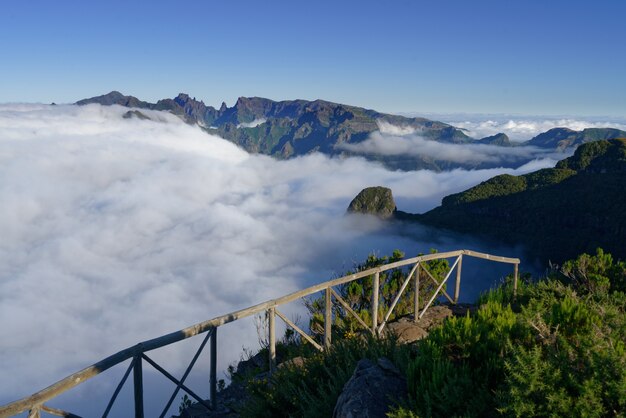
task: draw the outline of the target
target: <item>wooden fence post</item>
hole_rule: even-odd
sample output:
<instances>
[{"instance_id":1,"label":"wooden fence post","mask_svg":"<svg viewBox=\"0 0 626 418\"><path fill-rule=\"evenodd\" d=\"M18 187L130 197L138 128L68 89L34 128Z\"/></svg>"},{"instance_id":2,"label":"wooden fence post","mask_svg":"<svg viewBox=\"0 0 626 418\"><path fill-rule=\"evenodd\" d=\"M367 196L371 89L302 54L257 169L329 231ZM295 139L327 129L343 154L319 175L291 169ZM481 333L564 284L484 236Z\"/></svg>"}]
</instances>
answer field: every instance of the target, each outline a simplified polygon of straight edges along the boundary
<instances>
[{"instance_id":1,"label":"wooden fence post","mask_svg":"<svg viewBox=\"0 0 626 418\"><path fill-rule=\"evenodd\" d=\"M418 265L415 273L414 284L415 288L414 303L414 321L418 323L419 309L419 294L421 266Z\"/></svg>"},{"instance_id":2,"label":"wooden fence post","mask_svg":"<svg viewBox=\"0 0 626 418\"><path fill-rule=\"evenodd\" d=\"M514 266L514 277L513 292L514 298L517 294L518 278L518 263L515 263Z\"/></svg>"},{"instance_id":3,"label":"wooden fence post","mask_svg":"<svg viewBox=\"0 0 626 418\"><path fill-rule=\"evenodd\" d=\"M217 406L217 397L216 399L217 385L216 371L217 365L217 326L211 332L212 334L210 338L210 393L211 405L214 411Z\"/></svg>"},{"instance_id":4,"label":"wooden fence post","mask_svg":"<svg viewBox=\"0 0 626 418\"><path fill-rule=\"evenodd\" d=\"M462 267L463 255L459 255L458 260L456 275L456 280L454 298L455 305L458 301L460 293L460 292L461 271Z\"/></svg>"},{"instance_id":5,"label":"wooden fence post","mask_svg":"<svg viewBox=\"0 0 626 418\"><path fill-rule=\"evenodd\" d=\"M276 348L275 343L276 345L275 334L275 309L276 308L272 307L267 311L269 316L268 320L269 334L269 365L270 373L274 372L276 368Z\"/></svg>"},{"instance_id":6,"label":"wooden fence post","mask_svg":"<svg viewBox=\"0 0 626 418\"><path fill-rule=\"evenodd\" d=\"M135 414L135 418L144 418L143 392L142 371L142 359L141 354L137 354L134 359L133 375L134 383L134 392Z\"/></svg>"},{"instance_id":7,"label":"wooden fence post","mask_svg":"<svg viewBox=\"0 0 626 418\"><path fill-rule=\"evenodd\" d=\"M376 272L374 275L372 293L371 310L372 308L372 331L378 336L378 330L377 332L378 324L378 314L379 292L379 287L380 273Z\"/></svg>"},{"instance_id":8,"label":"wooden fence post","mask_svg":"<svg viewBox=\"0 0 626 418\"><path fill-rule=\"evenodd\" d=\"M324 344L326 349L330 348L332 336L331 331L332 333L332 309L331 290L329 286L325 292L325 309L324 332Z\"/></svg>"}]
</instances>

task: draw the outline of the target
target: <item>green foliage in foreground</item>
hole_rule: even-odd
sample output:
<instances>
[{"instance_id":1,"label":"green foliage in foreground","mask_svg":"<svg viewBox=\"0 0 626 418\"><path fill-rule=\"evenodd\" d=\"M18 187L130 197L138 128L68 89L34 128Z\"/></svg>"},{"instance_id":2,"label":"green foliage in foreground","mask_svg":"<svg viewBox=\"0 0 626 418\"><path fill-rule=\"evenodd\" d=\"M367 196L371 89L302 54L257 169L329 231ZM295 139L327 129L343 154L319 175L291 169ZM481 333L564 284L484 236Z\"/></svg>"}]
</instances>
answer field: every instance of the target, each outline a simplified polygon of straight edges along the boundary
<instances>
[{"instance_id":1,"label":"green foliage in foreground","mask_svg":"<svg viewBox=\"0 0 626 418\"><path fill-rule=\"evenodd\" d=\"M380 340L369 337L367 338L353 338L341 340L335 343L328 352L323 353L319 352L307 358L303 366L288 365L280 368L270 377L250 382L248 388L250 399L242 412L242 417L331 417L336 401L344 386L353 373L359 359L368 358L374 361L381 357L387 357L397 364L407 364L410 347L398 345L394 339Z\"/></svg>"},{"instance_id":2,"label":"green foliage in foreground","mask_svg":"<svg viewBox=\"0 0 626 418\"><path fill-rule=\"evenodd\" d=\"M544 416L561 417L626 417L626 295L623 291L626 280L626 265L599 250L595 255L582 255L550 273L548 277L535 283L528 280L520 284L516 298L510 282L481 296L478 311L470 316L451 318L432 331L428 337L412 346L399 346L392 340L350 338L337 341L328 353L316 353L306 359L304 367L283 367L268 380L256 381L250 386L251 398L243 415L247 417L276 416L331 417L337 398L359 359L388 357L406 374L410 397L389 415L396 418L435 417L493 417L497 416L518 417Z\"/></svg>"},{"instance_id":3,"label":"green foliage in foreground","mask_svg":"<svg viewBox=\"0 0 626 418\"><path fill-rule=\"evenodd\" d=\"M511 285L483 294L478 312L470 317L450 319L428 336L420 345L416 356L410 363L407 370L410 398L406 406L395 412L394 417L505 416L519 417L536 416L576 416L585 417L626 416L626 296L622 291L626 269L623 263L616 263L600 250L595 256L583 255L569 262L540 282L521 286L517 298L513 298Z\"/></svg>"}]
</instances>

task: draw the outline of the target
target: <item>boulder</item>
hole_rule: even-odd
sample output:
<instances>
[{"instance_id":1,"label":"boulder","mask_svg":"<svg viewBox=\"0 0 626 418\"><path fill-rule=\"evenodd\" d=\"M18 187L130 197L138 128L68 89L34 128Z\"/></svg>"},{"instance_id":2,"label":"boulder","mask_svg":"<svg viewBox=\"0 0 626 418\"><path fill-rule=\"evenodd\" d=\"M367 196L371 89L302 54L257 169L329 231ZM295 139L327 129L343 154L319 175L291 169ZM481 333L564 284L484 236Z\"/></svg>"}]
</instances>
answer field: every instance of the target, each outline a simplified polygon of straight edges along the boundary
<instances>
[{"instance_id":1,"label":"boulder","mask_svg":"<svg viewBox=\"0 0 626 418\"><path fill-rule=\"evenodd\" d=\"M385 187L377 186L363 189L351 202L347 210L348 213L355 213L370 214L384 219L392 217L396 211L396 206L393 197L391 189Z\"/></svg>"},{"instance_id":2,"label":"boulder","mask_svg":"<svg viewBox=\"0 0 626 418\"><path fill-rule=\"evenodd\" d=\"M391 361L385 358L381 358L375 363L368 359L363 359L359 361L352 376L345 385L337 401L333 414L333 418L370 418L385 417L390 408L397 400L407 398L407 388L406 381Z\"/></svg>"}]
</instances>

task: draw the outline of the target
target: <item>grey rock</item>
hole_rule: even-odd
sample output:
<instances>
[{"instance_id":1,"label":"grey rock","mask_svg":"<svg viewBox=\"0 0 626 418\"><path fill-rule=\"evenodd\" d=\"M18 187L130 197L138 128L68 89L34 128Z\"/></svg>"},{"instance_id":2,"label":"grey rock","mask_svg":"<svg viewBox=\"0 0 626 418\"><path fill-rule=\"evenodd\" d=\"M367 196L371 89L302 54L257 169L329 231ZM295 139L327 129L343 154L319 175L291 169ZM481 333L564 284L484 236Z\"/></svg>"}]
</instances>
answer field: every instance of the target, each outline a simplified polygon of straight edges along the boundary
<instances>
[{"instance_id":1,"label":"grey rock","mask_svg":"<svg viewBox=\"0 0 626 418\"><path fill-rule=\"evenodd\" d=\"M345 385L337 401L333 414L333 418L371 418L386 417L389 407L394 404L396 400L407 398L407 388L406 381L391 361L385 358L381 358L375 363L367 359L363 359L359 361L352 376Z\"/></svg>"}]
</instances>

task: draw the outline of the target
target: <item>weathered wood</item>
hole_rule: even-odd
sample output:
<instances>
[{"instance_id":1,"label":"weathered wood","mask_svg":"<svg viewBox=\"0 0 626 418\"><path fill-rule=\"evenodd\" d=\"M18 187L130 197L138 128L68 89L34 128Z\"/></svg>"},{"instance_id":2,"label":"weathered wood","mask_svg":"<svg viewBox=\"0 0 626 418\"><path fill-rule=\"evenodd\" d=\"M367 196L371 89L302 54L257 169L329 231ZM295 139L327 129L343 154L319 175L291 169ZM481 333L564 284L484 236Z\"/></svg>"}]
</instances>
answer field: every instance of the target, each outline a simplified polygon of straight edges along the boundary
<instances>
[{"instance_id":1,"label":"weathered wood","mask_svg":"<svg viewBox=\"0 0 626 418\"><path fill-rule=\"evenodd\" d=\"M520 264L520 259L496 256L469 250L458 250L448 252L428 254L403 260L363 271L318 284L290 294L243 309L210 319L160 337L148 340L120 351L57 382L38 392L26 397L0 407L0 417L12 416L28 410L34 410L37 405L41 405L45 402L120 363L142 353L156 349L208 331L213 328L265 311L269 309L313 294L330 287L346 283L381 272L419 262L446 258L457 257L461 254L493 261L514 264ZM447 293L443 293L448 297Z\"/></svg>"},{"instance_id":2,"label":"weathered wood","mask_svg":"<svg viewBox=\"0 0 626 418\"><path fill-rule=\"evenodd\" d=\"M517 258L512 258L492 255L484 253L474 251L470 250L462 250L461 252L466 255L468 255L476 258L480 258L492 261L504 263L513 264L520 263L520 260Z\"/></svg>"},{"instance_id":3,"label":"weathered wood","mask_svg":"<svg viewBox=\"0 0 626 418\"><path fill-rule=\"evenodd\" d=\"M518 280L518 269L519 265L520 264L516 263L514 265L514 279L513 290L514 298L517 294Z\"/></svg>"},{"instance_id":4,"label":"weathered wood","mask_svg":"<svg viewBox=\"0 0 626 418\"><path fill-rule=\"evenodd\" d=\"M35 406L31 409L29 410L28 414L28 418L40 418L40 406L36 405L38 406ZM9 416L8 414L7 417Z\"/></svg>"},{"instance_id":5,"label":"weathered wood","mask_svg":"<svg viewBox=\"0 0 626 418\"><path fill-rule=\"evenodd\" d=\"M116 399L125 383L127 379L134 367L134 358L130 363L127 369L115 390L101 418L107 418L108 415Z\"/></svg>"},{"instance_id":6,"label":"weathered wood","mask_svg":"<svg viewBox=\"0 0 626 418\"><path fill-rule=\"evenodd\" d=\"M440 285L440 282L436 280L432 274L425 268L423 270L432 281L438 286ZM441 291L444 296L446 297L448 301L452 304L454 303L454 301L449 295L444 288ZM449 270L452 271L452 270L453 269Z\"/></svg>"},{"instance_id":7,"label":"weathered wood","mask_svg":"<svg viewBox=\"0 0 626 418\"><path fill-rule=\"evenodd\" d=\"M50 407L46 405L42 405L41 407L41 411L43 411L47 413L55 416L59 416L67 418L82 418L79 416L60 409Z\"/></svg>"},{"instance_id":8,"label":"weathered wood","mask_svg":"<svg viewBox=\"0 0 626 418\"><path fill-rule=\"evenodd\" d=\"M276 355L275 324L275 308L271 307L268 311L268 316L269 338L269 365L270 373L273 373L276 369Z\"/></svg>"},{"instance_id":9,"label":"weathered wood","mask_svg":"<svg viewBox=\"0 0 626 418\"><path fill-rule=\"evenodd\" d=\"M384 318L382 322L379 326L377 330L378 334L380 334L384 328L384 327L401 297L402 294L406 288L417 268L419 264L419 261L413 268L403 283L400 289L396 295Z\"/></svg>"},{"instance_id":10,"label":"weathered wood","mask_svg":"<svg viewBox=\"0 0 626 418\"><path fill-rule=\"evenodd\" d=\"M186 392L199 403L203 405L207 410L211 410L211 405L208 403L188 387L182 383L154 361L146 355L142 353L142 358L146 360L149 364L162 374L168 379Z\"/></svg>"},{"instance_id":11,"label":"weathered wood","mask_svg":"<svg viewBox=\"0 0 626 418\"><path fill-rule=\"evenodd\" d=\"M419 313L419 304L420 282L420 272L421 268L419 264L418 262L415 277L414 288L415 286L414 299L414 321L418 323L419 317L418 319Z\"/></svg>"},{"instance_id":12,"label":"weathered wood","mask_svg":"<svg viewBox=\"0 0 626 418\"><path fill-rule=\"evenodd\" d=\"M330 287L325 289L325 309L324 332L324 345L326 349L330 348L332 337L332 307L331 294Z\"/></svg>"},{"instance_id":13,"label":"weathered wood","mask_svg":"<svg viewBox=\"0 0 626 418\"><path fill-rule=\"evenodd\" d=\"M211 331L210 352L210 372L209 370L210 395L211 405L214 410L217 408L217 342L217 327ZM184 382L184 380L180 382Z\"/></svg>"},{"instance_id":14,"label":"weathered wood","mask_svg":"<svg viewBox=\"0 0 626 418\"><path fill-rule=\"evenodd\" d=\"M366 324L363 320L349 305L335 290L331 288L331 292L332 292L335 298L344 308L350 314L366 329L373 333L372 329Z\"/></svg>"},{"instance_id":15,"label":"weathered wood","mask_svg":"<svg viewBox=\"0 0 626 418\"><path fill-rule=\"evenodd\" d=\"M141 355L137 355L135 359L133 370L134 388L134 398L135 414L135 418L144 418L143 391L142 361Z\"/></svg>"},{"instance_id":16,"label":"weathered wood","mask_svg":"<svg viewBox=\"0 0 626 418\"><path fill-rule=\"evenodd\" d=\"M283 314L279 310L275 308L275 312L283 321L297 332L317 349L320 351L323 351L323 347L316 342L305 332Z\"/></svg>"},{"instance_id":17,"label":"weathered wood","mask_svg":"<svg viewBox=\"0 0 626 418\"><path fill-rule=\"evenodd\" d=\"M372 298L371 305L372 313L371 311L372 321L372 331L377 334L378 324L378 314L379 292L379 288L380 272L375 272L372 285Z\"/></svg>"},{"instance_id":18,"label":"weathered wood","mask_svg":"<svg viewBox=\"0 0 626 418\"><path fill-rule=\"evenodd\" d=\"M455 305L458 302L460 294L461 271L462 267L463 255L458 256L458 264L456 274L455 290L454 297L454 301Z\"/></svg>"},{"instance_id":19,"label":"weathered wood","mask_svg":"<svg viewBox=\"0 0 626 418\"><path fill-rule=\"evenodd\" d=\"M217 329L215 328L210 331L207 334L200 345L180 380L181 384L185 382L192 369L199 357L208 341L209 338L213 338L217 331ZM181 387L177 385L170 398L168 402L164 408L159 418L164 418L175 399Z\"/></svg>"},{"instance_id":20,"label":"weathered wood","mask_svg":"<svg viewBox=\"0 0 626 418\"><path fill-rule=\"evenodd\" d=\"M420 318L423 316L428 308L436 298L438 295L443 286L446 282L457 265L459 261L459 257L458 256L455 262L448 273L442 281L441 283L429 301L425 306L419 317Z\"/></svg>"}]
</instances>

